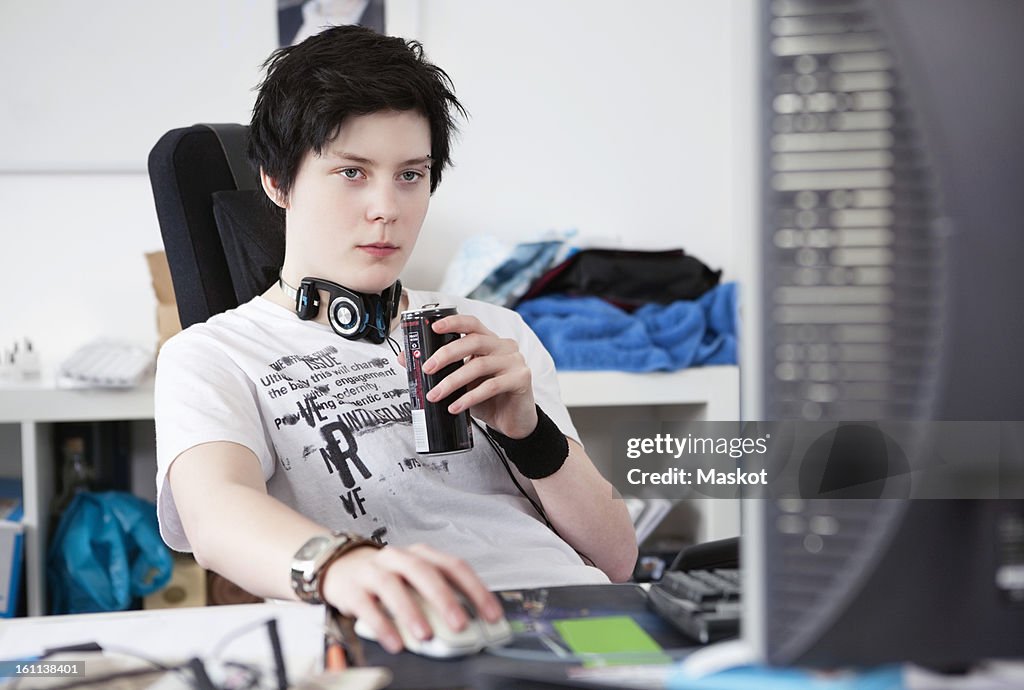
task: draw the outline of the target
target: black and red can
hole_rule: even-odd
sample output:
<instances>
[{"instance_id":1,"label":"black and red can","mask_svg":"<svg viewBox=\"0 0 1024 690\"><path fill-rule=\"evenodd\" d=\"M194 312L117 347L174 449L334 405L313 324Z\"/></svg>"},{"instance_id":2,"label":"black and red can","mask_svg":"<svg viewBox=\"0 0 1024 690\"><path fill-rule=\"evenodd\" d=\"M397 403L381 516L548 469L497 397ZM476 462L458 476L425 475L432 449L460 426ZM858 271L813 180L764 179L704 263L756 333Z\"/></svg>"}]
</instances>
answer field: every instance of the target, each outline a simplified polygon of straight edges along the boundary
<instances>
[{"instance_id":1,"label":"black and red can","mask_svg":"<svg viewBox=\"0 0 1024 690\"><path fill-rule=\"evenodd\" d=\"M456 307L428 305L421 309L402 312L401 321L404 335L406 360L416 452L422 454L443 454L463 452L473 448L471 424L468 410L452 415L447 408L467 391L464 386L436 403L427 400L426 396L434 386L463 365L461 359L432 374L425 374L421 365L440 348L460 338L458 333L434 333L432 323L457 313Z\"/></svg>"}]
</instances>

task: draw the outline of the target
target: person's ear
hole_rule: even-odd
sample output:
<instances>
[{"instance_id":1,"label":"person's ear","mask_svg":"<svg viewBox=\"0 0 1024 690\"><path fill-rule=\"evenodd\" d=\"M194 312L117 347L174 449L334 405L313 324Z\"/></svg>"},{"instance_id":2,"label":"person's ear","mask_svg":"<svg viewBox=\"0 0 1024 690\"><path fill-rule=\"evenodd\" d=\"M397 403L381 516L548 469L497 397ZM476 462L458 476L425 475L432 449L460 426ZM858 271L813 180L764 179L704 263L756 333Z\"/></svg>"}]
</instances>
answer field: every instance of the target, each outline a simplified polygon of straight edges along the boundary
<instances>
[{"instance_id":1,"label":"person's ear","mask_svg":"<svg viewBox=\"0 0 1024 690\"><path fill-rule=\"evenodd\" d=\"M261 166L260 171L260 178L263 189L272 202L283 209L288 209L287 197L280 188L276 179L271 177Z\"/></svg>"}]
</instances>

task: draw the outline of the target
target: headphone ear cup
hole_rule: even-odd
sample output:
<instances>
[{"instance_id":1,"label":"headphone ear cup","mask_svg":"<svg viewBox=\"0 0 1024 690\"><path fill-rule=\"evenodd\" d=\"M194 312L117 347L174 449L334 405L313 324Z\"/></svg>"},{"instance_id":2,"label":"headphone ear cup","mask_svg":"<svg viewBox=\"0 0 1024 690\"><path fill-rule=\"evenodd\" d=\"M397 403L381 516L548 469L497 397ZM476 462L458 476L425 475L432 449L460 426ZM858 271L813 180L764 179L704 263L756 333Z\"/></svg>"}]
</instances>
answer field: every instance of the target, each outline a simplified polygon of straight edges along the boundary
<instances>
[{"instance_id":1,"label":"headphone ear cup","mask_svg":"<svg viewBox=\"0 0 1024 690\"><path fill-rule=\"evenodd\" d=\"M388 319L389 323L393 319L399 315L401 302L402 290L402 284L400 280L396 280L392 287L389 302L390 309Z\"/></svg>"},{"instance_id":2,"label":"headphone ear cup","mask_svg":"<svg viewBox=\"0 0 1024 690\"><path fill-rule=\"evenodd\" d=\"M315 287L307 281L302 281L296 295L296 312L299 318L303 320L310 320L316 318L319 311L318 297Z\"/></svg>"},{"instance_id":3,"label":"headphone ear cup","mask_svg":"<svg viewBox=\"0 0 1024 690\"><path fill-rule=\"evenodd\" d=\"M331 325L335 332L346 338L355 339L361 336L365 319L365 309L352 298L345 295L334 297L330 305L328 316Z\"/></svg>"}]
</instances>

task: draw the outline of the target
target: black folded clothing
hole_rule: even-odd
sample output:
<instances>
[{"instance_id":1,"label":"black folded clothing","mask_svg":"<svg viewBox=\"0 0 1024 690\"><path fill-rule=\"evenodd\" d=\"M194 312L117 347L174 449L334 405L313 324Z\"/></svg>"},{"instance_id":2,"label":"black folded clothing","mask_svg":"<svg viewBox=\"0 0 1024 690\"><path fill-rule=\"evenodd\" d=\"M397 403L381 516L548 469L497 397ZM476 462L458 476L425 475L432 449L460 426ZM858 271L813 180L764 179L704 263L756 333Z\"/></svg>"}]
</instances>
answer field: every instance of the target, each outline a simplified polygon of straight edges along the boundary
<instances>
[{"instance_id":1,"label":"black folded clothing","mask_svg":"<svg viewBox=\"0 0 1024 690\"><path fill-rule=\"evenodd\" d=\"M610 249L587 249L578 252L540 277L520 301L549 294L564 294L572 296L597 296L629 311L649 303L667 304L680 300L695 300L720 282L721 271L712 270L697 258L688 255L681 249L661 251L645 251Z\"/></svg>"}]
</instances>

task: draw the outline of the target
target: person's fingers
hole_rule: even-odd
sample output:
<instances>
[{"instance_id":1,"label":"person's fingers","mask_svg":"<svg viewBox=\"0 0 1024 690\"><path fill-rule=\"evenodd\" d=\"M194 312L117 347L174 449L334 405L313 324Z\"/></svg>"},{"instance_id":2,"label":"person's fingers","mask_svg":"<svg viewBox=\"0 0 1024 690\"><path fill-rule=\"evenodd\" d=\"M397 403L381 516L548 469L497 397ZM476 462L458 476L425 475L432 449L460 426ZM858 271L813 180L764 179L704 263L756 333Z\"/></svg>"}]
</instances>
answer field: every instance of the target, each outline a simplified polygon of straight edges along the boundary
<instances>
[{"instance_id":1,"label":"person's fingers","mask_svg":"<svg viewBox=\"0 0 1024 690\"><path fill-rule=\"evenodd\" d=\"M450 364L474 357L518 352L518 344L513 340L478 334L468 334L440 348L423 363L423 371L428 374L439 371Z\"/></svg>"},{"instance_id":2,"label":"person's fingers","mask_svg":"<svg viewBox=\"0 0 1024 690\"><path fill-rule=\"evenodd\" d=\"M509 374L513 375L502 380L503 385L515 382L522 385L522 374L529 375L529 370L517 354L497 355L474 358L436 384L427 395L427 401L436 402L446 398L460 389L479 381L477 388L484 387L487 382ZM485 389L492 392L490 397L506 390L490 386Z\"/></svg>"},{"instance_id":3,"label":"person's fingers","mask_svg":"<svg viewBox=\"0 0 1024 690\"><path fill-rule=\"evenodd\" d=\"M405 368L406 366L406 359L404 353L400 351L396 356L397 362L400 367Z\"/></svg>"},{"instance_id":4,"label":"person's fingers","mask_svg":"<svg viewBox=\"0 0 1024 690\"><path fill-rule=\"evenodd\" d=\"M406 550L396 550L389 552L387 566L402 572L409 585L417 591L423 599L443 616L450 627L456 630L462 630L468 622L468 618L460 603L452 584L433 562L423 557L412 549Z\"/></svg>"},{"instance_id":5,"label":"person's fingers","mask_svg":"<svg viewBox=\"0 0 1024 690\"><path fill-rule=\"evenodd\" d=\"M477 317L466 314L455 314L457 315L448 316L433 323L432 328L435 333L449 333L453 332L465 334L478 333L485 335L494 335Z\"/></svg>"},{"instance_id":6,"label":"person's fingers","mask_svg":"<svg viewBox=\"0 0 1024 690\"><path fill-rule=\"evenodd\" d=\"M360 547L336 560L327 571L324 589L325 599L343 613L365 619L363 624L368 626L383 647L392 653L402 650L403 643L399 627L418 639L428 639L432 633L425 616L402 575L404 568L426 568L436 570L433 565L418 557L402 555L404 550L391 547L380 549ZM416 563L409 564L408 559L415 559Z\"/></svg>"},{"instance_id":7,"label":"person's fingers","mask_svg":"<svg viewBox=\"0 0 1024 690\"><path fill-rule=\"evenodd\" d=\"M408 549L436 566L447 579L460 591L465 595L477 613L490 622L496 622L503 614L503 610L496 596L490 591L465 560L443 553L425 545L415 545Z\"/></svg>"},{"instance_id":8,"label":"person's fingers","mask_svg":"<svg viewBox=\"0 0 1024 690\"><path fill-rule=\"evenodd\" d=\"M466 392L447 407L449 413L456 414L486 402L503 394L524 395L530 391L530 374L506 373L495 377L484 379L474 386L468 387ZM524 409L533 410L533 403L531 399Z\"/></svg>"},{"instance_id":9,"label":"person's fingers","mask_svg":"<svg viewBox=\"0 0 1024 690\"><path fill-rule=\"evenodd\" d=\"M462 604L463 597L479 616L490 622L496 622L502 615L501 605L468 564L463 560L421 544L406 548L388 547L349 563L343 580L334 580L329 601L342 612L360 618L384 648L393 654L401 651L403 644L399 627L419 639L427 639L433 634L420 602L434 607L454 630L462 630L468 622L468 615Z\"/></svg>"},{"instance_id":10,"label":"person's fingers","mask_svg":"<svg viewBox=\"0 0 1024 690\"><path fill-rule=\"evenodd\" d=\"M391 570L384 553L378 563L378 571L375 576L374 590L378 598L395 621L397 626L409 632L419 640L429 639L433 633L419 605L414 597L413 591L406 583L402 576Z\"/></svg>"},{"instance_id":11,"label":"person's fingers","mask_svg":"<svg viewBox=\"0 0 1024 690\"><path fill-rule=\"evenodd\" d=\"M344 613L355 617L363 622L372 632L377 641L388 651L394 654L402 650L403 644L401 637L391 619L381 607L376 598L359 587L357 591L349 591L347 606L339 609Z\"/></svg>"}]
</instances>

